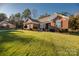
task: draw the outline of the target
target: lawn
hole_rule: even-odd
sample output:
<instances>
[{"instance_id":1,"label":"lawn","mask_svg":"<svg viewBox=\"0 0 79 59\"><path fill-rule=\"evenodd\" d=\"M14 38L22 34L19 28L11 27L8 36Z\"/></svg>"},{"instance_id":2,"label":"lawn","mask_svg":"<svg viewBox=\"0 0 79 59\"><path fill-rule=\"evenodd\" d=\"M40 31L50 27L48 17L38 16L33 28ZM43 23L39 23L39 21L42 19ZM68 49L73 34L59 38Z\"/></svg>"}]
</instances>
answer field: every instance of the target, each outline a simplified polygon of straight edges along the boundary
<instances>
[{"instance_id":1,"label":"lawn","mask_svg":"<svg viewBox=\"0 0 79 59\"><path fill-rule=\"evenodd\" d=\"M4 31L0 32L0 55L3 56L66 56L66 55L70 56L75 55L73 56L78 55L79 55L79 36L77 35L64 34L60 33L46 32L38 32L32 31L20 30L17 30L13 31Z\"/></svg>"}]
</instances>

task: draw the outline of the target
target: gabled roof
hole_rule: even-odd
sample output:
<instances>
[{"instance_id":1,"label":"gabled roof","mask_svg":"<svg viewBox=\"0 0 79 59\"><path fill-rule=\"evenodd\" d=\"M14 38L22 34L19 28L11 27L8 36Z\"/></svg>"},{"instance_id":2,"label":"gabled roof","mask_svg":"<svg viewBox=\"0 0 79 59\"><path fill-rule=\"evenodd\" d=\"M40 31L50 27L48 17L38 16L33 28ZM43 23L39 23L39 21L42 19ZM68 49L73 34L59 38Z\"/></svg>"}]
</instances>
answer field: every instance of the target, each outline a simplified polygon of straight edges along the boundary
<instances>
[{"instance_id":1,"label":"gabled roof","mask_svg":"<svg viewBox=\"0 0 79 59\"><path fill-rule=\"evenodd\" d=\"M49 22L53 19L57 17L57 14L55 13L51 15L43 18L39 19L40 22L45 22L45 23Z\"/></svg>"},{"instance_id":2,"label":"gabled roof","mask_svg":"<svg viewBox=\"0 0 79 59\"><path fill-rule=\"evenodd\" d=\"M6 21L2 21L1 20L0 25L5 24L12 25L14 25Z\"/></svg>"},{"instance_id":3,"label":"gabled roof","mask_svg":"<svg viewBox=\"0 0 79 59\"><path fill-rule=\"evenodd\" d=\"M63 18L68 19L70 18L68 16L64 16L64 15L59 14L57 15Z\"/></svg>"},{"instance_id":4,"label":"gabled roof","mask_svg":"<svg viewBox=\"0 0 79 59\"><path fill-rule=\"evenodd\" d=\"M0 24L7 23L9 22L6 21L1 21Z\"/></svg>"},{"instance_id":5,"label":"gabled roof","mask_svg":"<svg viewBox=\"0 0 79 59\"><path fill-rule=\"evenodd\" d=\"M40 21L36 20L30 18L28 19L27 19L25 23L27 24L32 23L38 24L39 22Z\"/></svg>"},{"instance_id":6,"label":"gabled roof","mask_svg":"<svg viewBox=\"0 0 79 59\"><path fill-rule=\"evenodd\" d=\"M55 13L51 15L43 18L39 19L40 22L45 22L43 23L49 22L55 19L59 16L60 17L62 17L66 19L70 19L68 17L60 14Z\"/></svg>"},{"instance_id":7,"label":"gabled roof","mask_svg":"<svg viewBox=\"0 0 79 59\"><path fill-rule=\"evenodd\" d=\"M40 22L38 20L30 18L31 21L36 22Z\"/></svg>"}]
</instances>

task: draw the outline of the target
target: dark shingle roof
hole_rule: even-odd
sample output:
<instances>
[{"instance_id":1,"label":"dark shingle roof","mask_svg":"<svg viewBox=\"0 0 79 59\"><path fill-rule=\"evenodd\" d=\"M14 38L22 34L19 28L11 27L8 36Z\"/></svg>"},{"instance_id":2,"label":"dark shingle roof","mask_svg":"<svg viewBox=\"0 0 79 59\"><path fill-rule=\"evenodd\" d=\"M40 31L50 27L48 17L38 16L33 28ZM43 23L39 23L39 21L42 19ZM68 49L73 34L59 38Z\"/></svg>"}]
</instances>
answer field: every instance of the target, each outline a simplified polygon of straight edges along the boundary
<instances>
[{"instance_id":1,"label":"dark shingle roof","mask_svg":"<svg viewBox=\"0 0 79 59\"><path fill-rule=\"evenodd\" d=\"M31 21L36 22L40 22L36 19L34 19L30 18L26 20L28 21L30 19Z\"/></svg>"}]
</instances>

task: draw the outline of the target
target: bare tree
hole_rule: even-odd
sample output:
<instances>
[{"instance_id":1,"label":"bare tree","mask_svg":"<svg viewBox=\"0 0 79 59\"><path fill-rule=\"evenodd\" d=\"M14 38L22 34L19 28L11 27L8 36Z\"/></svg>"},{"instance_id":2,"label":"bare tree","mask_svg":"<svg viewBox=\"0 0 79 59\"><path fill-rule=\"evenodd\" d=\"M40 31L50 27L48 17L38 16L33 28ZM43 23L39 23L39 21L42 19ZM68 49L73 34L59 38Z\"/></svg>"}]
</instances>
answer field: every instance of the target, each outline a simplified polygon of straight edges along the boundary
<instances>
[{"instance_id":1,"label":"bare tree","mask_svg":"<svg viewBox=\"0 0 79 59\"><path fill-rule=\"evenodd\" d=\"M38 13L37 9L33 9L32 12L33 19L34 18L36 18L38 14Z\"/></svg>"}]
</instances>

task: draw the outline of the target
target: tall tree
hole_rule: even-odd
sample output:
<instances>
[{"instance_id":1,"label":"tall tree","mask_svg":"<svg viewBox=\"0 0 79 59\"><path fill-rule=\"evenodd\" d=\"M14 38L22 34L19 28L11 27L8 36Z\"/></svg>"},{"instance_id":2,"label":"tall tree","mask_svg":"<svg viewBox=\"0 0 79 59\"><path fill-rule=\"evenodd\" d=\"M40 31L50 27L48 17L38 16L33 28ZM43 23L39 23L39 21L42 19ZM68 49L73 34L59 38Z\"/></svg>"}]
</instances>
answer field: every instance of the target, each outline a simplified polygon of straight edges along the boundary
<instances>
[{"instance_id":1,"label":"tall tree","mask_svg":"<svg viewBox=\"0 0 79 59\"><path fill-rule=\"evenodd\" d=\"M20 19L22 18L20 13L16 13L15 15L15 19L19 21L17 22L16 23L16 27L22 29L23 27L23 20Z\"/></svg>"},{"instance_id":2,"label":"tall tree","mask_svg":"<svg viewBox=\"0 0 79 59\"><path fill-rule=\"evenodd\" d=\"M31 17L31 13L30 9L25 9L23 13L23 16L25 19Z\"/></svg>"},{"instance_id":3,"label":"tall tree","mask_svg":"<svg viewBox=\"0 0 79 59\"><path fill-rule=\"evenodd\" d=\"M49 16L48 12L46 10L44 13L44 16Z\"/></svg>"},{"instance_id":4,"label":"tall tree","mask_svg":"<svg viewBox=\"0 0 79 59\"><path fill-rule=\"evenodd\" d=\"M0 13L0 21L6 20L7 18L6 14L2 13Z\"/></svg>"},{"instance_id":5,"label":"tall tree","mask_svg":"<svg viewBox=\"0 0 79 59\"><path fill-rule=\"evenodd\" d=\"M17 24L15 22L15 16L12 14L9 18L9 22L13 24Z\"/></svg>"}]
</instances>

